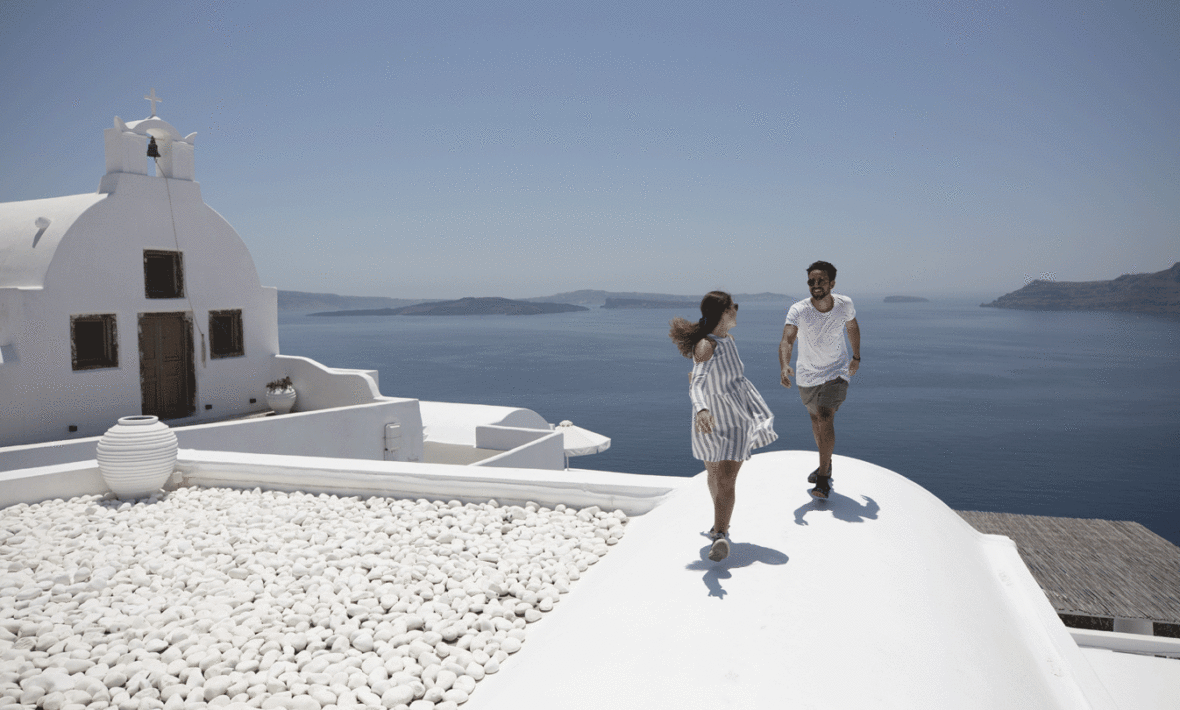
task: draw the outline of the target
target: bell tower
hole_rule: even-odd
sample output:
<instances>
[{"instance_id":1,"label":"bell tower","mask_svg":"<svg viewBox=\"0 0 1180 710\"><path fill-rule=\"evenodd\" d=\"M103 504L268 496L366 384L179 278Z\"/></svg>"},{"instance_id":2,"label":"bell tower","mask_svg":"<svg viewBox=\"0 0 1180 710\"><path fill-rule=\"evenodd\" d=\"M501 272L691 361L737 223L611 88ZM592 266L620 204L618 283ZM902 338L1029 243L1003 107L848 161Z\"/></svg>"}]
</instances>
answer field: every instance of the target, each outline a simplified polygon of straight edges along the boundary
<instances>
[{"instance_id":1,"label":"bell tower","mask_svg":"<svg viewBox=\"0 0 1180 710\"><path fill-rule=\"evenodd\" d=\"M126 123L116 116L113 127L104 130L106 174L100 183L99 193L113 192L115 180L113 176L120 174L148 175L149 142L154 139L159 156L156 160L159 168L159 177L176 180L194 181L194 144L196 132L182 137L173 126L156 115L155 104L163 99L156 97L153 88L150 95L143 97L152 103L151 115L144 119Z\"/></svg>"}]
</instances>

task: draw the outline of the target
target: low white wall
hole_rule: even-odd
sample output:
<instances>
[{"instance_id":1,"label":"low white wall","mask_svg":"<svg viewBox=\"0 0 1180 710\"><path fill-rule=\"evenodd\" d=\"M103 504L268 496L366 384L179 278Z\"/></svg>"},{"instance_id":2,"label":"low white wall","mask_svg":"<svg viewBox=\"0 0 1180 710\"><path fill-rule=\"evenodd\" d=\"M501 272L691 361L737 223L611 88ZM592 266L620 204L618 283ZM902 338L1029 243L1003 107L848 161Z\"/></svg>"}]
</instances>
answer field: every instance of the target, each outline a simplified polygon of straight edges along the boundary
<instances>
[{"instance_id":1,"label":"low white wall","mask_svg":"<svg viewBox=\"0 0 1180 710\"><path fill-rule=\"evenodd\" d=\"M109 493L109 489L103 479L95 459L84 461L10 471L0 471L0 508L21 503L31 504L59 498L66 499L84 495Z\"/></svg>"},{"instance_id":2,"label":"low white wall","mask_svg":"<svg viewBox=\"0 0 1180 710\"><path fill-rule=\"evenodd\" d=\"M470 465L482 460L504 453L497 450L486 450L460 444L451 444L426 440L423 443L423 456L421 460L424 463L434 463L464 465Z\"/></svg>"},{"instance_id":3,"label":"low white wall","mask_svg":"<svg viewBox=\"0 0 1180 710\"><path fill-rule=\"evenodd\" d=\"M1094 630L1070 628L1069 633L1079 647L1099 648L1119 652L1158 655L1180 658L1180 639L1139 634L1100 631Z\"/></svg>"},{"instance_id":4,"label":"low white wall","mask_svg":"<svg viewBox=\"0 0 1180 710\"><path fill-rule=\"evenodd\" d=\"M494 499L503 504L521 505L529 501L551 507L560 503L574 507L597 505L605 509L620 509L629 515L643 514L655 508L690 479L598 471L578 471L576 475L524 468L475 469L471 466L401 462L385 462L289 456L247 455L222 452L181 450L178 467L185 485L255 488L364 496L373 495L478 502Z\"/></svg>"},{"instance_id":5,"label":"low white wall","mask_svg":"<svg viewBox=\"0 0 1180 710\"><path fill-rule=\"evenodd\" d=\"M383 398L379 401L365 405L174 428L180 447L253 453L275 453L381 460L385 457L384 424L398 422L402 429L402 444L394 460L422 460L421 422L416 399ZM94 459L99 436L88 438L11 447L0 449L0 472Z\"/></svg>"},{"instance_id":6,"label":"low white wall","mask_svg":"<svg viewBox=\"0 0 1180 710\"><path fill-rule=\"evenodd\" d=\"M544 431L551 431L553 427L534 411L522 408L478 404L420 401L420 410L427 440L445 443L477 446L476 427L483 425L497 425L522 429L532 429Z\"/></svg>"},{"instance_id":7,"label":"low white wall","mask_svg":"<svg viewBox=\"0 0 1180 710\"><path fill-rule=\"evenodd\" d=\"M501 451L507 451L526 444L536 441L541 438L552 435L554 431L547 429L536 429L494 425L477 425L475 429L475 448L491 449Z\"/></svg>"},{"instance_id":8,"label":"low white wall","mask_svg":"<svg viewBox=\"0 0 1180 710\"><path fill-rule=\"evenodd\" d=\"M574 507L597 505L605 509L620 509L629 515L646 514L691 479L598 471L560 472L505 468L478 471L469 466L273 455L180 449L175 480L187 486L254 488L354 496L383 496L483 503L492 498L503 504L522 505L530 500L549 508L560 503ZM54 466L0 473L0 508L18 504L108 492L95 460Z\"/></svg>"},{"instance_id":9,"label":"low white wall","mask_svg":"<svg viewBox=\"0 0 1180 710\"><path fill-rule=\"evenodd\" d=\"M271 381L289 376L298 395L293 412L303 412L368 403L382 398L376 383L375 371L330 368L306 357L283 355L274 355L271 371Z\"/></svg>"},{"instance_id":10,"label":"low white wall","mask_svg":"<svg viewBox=\"0 0 1180 710\"><path fill-rule=\"evenodd\" d=\"M498 455L475 462L471 466L496 467L529 468L552 470L561 470L565 467L564 446L564 436L559 432L515 429L503 427L479 427L486 430L499 430L488 435L505 444L509 443L509 439L518 438L524 442ZM523 433L530 433L539 436L530 440L524 438ZM499 448L501 447L482 444L478 448Z\"/></svg>"},{"instance_id":11,"label":"low white wall","mask_svg":"<svg viewBox=\"0 0 1180 710\"><path fill-rule=\"evenodd\" d=\"M96 455L96 445L101 437L94 436L84 438L0 448L0 472L35 468L94 459Z\"/></svg>"},{"instance_id":12,"label":"low white wall","mask_svg":"<svg viewBox=\"0 0 1180 710\"><path fill-rule=\"evenodd\" d=\"M175 430L180 447L209 450L382 460L385 456L385 424L400 423L402 434L401 446L394 454L394 460L420 460L422 456L421 421L416 400L387 398L370 404L287 414L254 419L195 426Z\"/></svg>"},{"instance_id":13,"label":"low white wall","mask_svg":"<svg viewBox=\"0 0 1180 710\"><path fill-rule=\"evenodd\" d=\"M379 377L379 371L374 369L350 368L329 368L332 372L340 374L362 374L367 376L372 379L374 385L379 392L380 388Z\"/></svg>"}]
</instances>

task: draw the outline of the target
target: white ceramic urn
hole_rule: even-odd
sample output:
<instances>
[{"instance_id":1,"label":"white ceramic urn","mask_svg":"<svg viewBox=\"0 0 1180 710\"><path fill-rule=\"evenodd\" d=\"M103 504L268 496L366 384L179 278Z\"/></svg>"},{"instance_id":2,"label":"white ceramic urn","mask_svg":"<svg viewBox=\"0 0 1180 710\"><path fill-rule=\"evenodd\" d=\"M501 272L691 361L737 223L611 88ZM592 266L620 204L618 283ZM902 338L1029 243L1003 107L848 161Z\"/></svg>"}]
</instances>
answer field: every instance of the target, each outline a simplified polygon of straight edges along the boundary
<instances>
[{"instance_id":1,"label":"white ceramic urn","mask_svg":"<svg viewBox=\"0 0 1180 710\"><path fill-rule=\"evenodd\" d=\"M276 414L285 414L291 411L295 403L297 396L296 391L292 386L280 391L274 391L268 390L266 394L266 398L268 405Z\"/></svg>"},{"instance_id":2,"label":"white ceramic urn","mask_svg":"<svg viewBox=\"0 0 1180 710\"><path fill-rule=\"evenodd\" d=\"M102 476L108 487L120 498L134 498L149 495L160 490L175 469L178 445L177 438L173 431L153 415L136 415L122 418L102 436L97 445L97 459Z\"/></svg>"}]
</instances>

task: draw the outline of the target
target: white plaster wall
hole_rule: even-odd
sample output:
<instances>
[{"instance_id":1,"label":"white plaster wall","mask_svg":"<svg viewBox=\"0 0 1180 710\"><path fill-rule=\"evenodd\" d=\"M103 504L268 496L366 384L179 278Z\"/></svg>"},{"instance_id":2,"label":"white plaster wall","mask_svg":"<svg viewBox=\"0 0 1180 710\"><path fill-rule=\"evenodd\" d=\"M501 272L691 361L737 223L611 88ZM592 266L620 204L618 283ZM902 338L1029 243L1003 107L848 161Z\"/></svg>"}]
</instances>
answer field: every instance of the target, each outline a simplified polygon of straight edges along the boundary
<instances>
[{"instance_id":1,"label":"white plaster wall","mask_svg":"<svg viewBox=\"0 0 1180 710\"><path fill-rule=\"evenodd\" d=\"M4 203L0 203L0 288L43 287L46 271L62 238L79 216L95 204L106 199L106 194L91 193L86 194ZM42 218L49 220L49 225L41 229L36 222Z\"/></svg>"},{"instance_id":2,"label":"white plaster wall","mask_svg":"<svg viewBox=\"0 0 1180 710\"><path fill-rule=\"evenodd\" d=\"M234 422L217 423L185 427L176 431L180 447L210 450L378 460L384 459L385 424L399 423L402 430L402 442L394 460L417 461L422 459L421 423L417 400L387 398L365 405L273 416Z\"/></svg>"},{"instance_id":3,"label":"white plaster wall","mask_svg":"<svg viewBox=\"0 0 1180 710\"><path fill-rule=\"evenodd\" d=\"M477 448L490 449L506 451L554 434L553 430L543 429L531 429L493 425L479 425L475 428Z\"/></svg>"},{"instance_id":4,"label":"white plaster wall","mask_svg":"<svg viewBox=\"0 0 1180 710\"><path fill-rule=\"evenodd\" d=\"M476 428L481 425L495 425L544 430L552 430L551 425L535 412L529 409L487 405L425 401L421 401L420 405L426 438L431 441L477 447Z\"/></svg>"},{"instance_id":5,"label":"white plaster wall","mask_svg":"<svg viewBox=\"0 0 1180 710\"><path fill-rule=\"evenodd\" d=\"M0 288L0 368L7 364L11 366L15 364L17 357L17 349L14 341L17 332L24 319L24 294L27 289L13 288ZM2 388L7 380L4 376L4 371L0 369L0 388ZM5 393L0 390L0 399Z\"/></svg>"},{"instance_id":6,"label":"white plaster wall","mask_svg":"<svg viewBox=\"0 0 1180 710\"><path fill-rule=\"evenodd\" d=\"M3 351L17 361L0 366L0 446L99 435L119 417L141 412L137 314L149 312L187 312L192 316L196 386L196 413L178 423L265 410L264 390L278 346L276 289L261 287L250 253L230 225L203 202L198 183L123 173L105 176L113 192L83 211L61 236L54 256L45 273L43 289L24 289L19 321L4 326L12 345ZM118 340L118 367L74 372L71 365L70 316L103 313L116 313ZM185 299L148 299L144 296L143 249L183 252ZM242 309L245 356L214 359L207 356L209 310ZM4 301L10 313L17 311L11 293ZM206 356L202 359L202 332Z\"/></svg>"},{"instance_id":7,"label":"white plaster wall","mask_svg":"<svg viewBox=\"0 0 1180 710\"><path fill-rule=\"evenodd\" d=\"M467 466L237 453L180 448L176 475L188 486L278 489L342 495L374 495L483 503L492 498L507 505L522 505L529 501L550 507L560 503L575 507L598 505L605 509L621 509L628 515L640 515L653 510L690 479L672 477L580 470L573 476L526 468L477 471ZM0 509L18 503L34 504L45 500L108 492L95 460L0 473Z\"/></svg>"},{"instance_id":8,"label":"white plaster wall","mask_svg":"<svg viewBox=\"0 0 1180 710\"><path fill-rule=\"evenodd\" d=\"M368 403L382 399L376 383L375 372L352 369L337 369L328 367L306 357L283 355L275 355L267 382L290 376L297 395L293 411L300 412Z\"/></svg>"},{"instance_id":9,"label":"white plaster wall","mask_svg":"<svg viewBox=\"0 0 1180 710\"><path fill-rule=\"evenodd\" d=\"M520 444L501 454L475 462L471 466L522 468L531 468L551 470L560 470L564 468L564 436L559 432L549 432L534 440Z\"/></svg>"},{"instance_id":10,"label":"white plaster wall","mask_svg":"<svg viewBox=\"0 0 1180 710\"><path fill-rule=\"evenodd\" d=\"M0 472L0 508L20 503L31 504L58 498L65 500L83 495L106 494L110 491L102 476L95 459L90 460Z\"/></svg>"},{"instance_id":11,"label":"white plaster wall","mask_svg":"<svg viewBox=\"0 0 1180 710\"><path fill-rule=\"evenodd\" d=\"M258 454L281 454L378 460L384 460L384 429L386 424L397 423L402 426L402 444L393 460L418 461L423 458L421 423L416 399L384 398L366 405L297 414L277 415L254 419L213 423L173 428L179 447ZM37 468L94 459L99 436L0 448L0 471Z\"/></svg>"}]
</instances>

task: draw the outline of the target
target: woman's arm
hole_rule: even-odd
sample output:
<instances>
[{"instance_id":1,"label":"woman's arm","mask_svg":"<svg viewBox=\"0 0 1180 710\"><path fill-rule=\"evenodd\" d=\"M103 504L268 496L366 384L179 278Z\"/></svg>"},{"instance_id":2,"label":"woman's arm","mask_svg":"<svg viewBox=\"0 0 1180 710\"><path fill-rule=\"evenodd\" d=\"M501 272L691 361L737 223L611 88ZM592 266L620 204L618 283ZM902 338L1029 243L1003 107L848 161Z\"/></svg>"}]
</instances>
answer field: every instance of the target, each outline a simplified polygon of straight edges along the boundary
<instances>
[{"instance_id":1,"label":"woman's arm","mask_svg":"<svg viewBox=\"0 0 1180 710\"><path fill-rule=\"evenodd\" d=\"M706 434L711 433L713 422L712 414L708 410L704 390L704 385L711 369L711 358L713 354L715 345L711 339L705 338L698 342L694 350L694 367L690 387L690 396L695 413L695 425L698 431Z\"/></svg>"}]
</instances>

